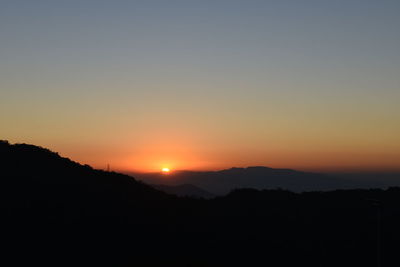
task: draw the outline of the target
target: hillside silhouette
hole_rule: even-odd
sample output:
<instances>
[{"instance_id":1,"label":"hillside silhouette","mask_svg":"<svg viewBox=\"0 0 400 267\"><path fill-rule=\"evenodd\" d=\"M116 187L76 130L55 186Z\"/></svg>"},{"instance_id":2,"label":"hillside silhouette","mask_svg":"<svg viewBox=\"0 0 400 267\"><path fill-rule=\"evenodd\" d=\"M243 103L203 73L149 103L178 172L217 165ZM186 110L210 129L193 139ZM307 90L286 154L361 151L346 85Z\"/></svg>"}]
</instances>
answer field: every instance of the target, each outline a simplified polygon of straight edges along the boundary
<instances>
[{"instance_id":1,"label":"hillside silhouette","mask_svg":"<svg viewBox=\"0 0 400 267\"><path fill-rule=\"evenodd\" d=\"M58 266L84 265L89 266L103 265L114 266L399 266L398 250L400 242L400 188L338 191L297 193L284 190L268 190L240 189L232 191L228 195L207 200L172 196L139 182L130 176L97 170L74 162L44 148L23 144L12 145L3 140L0 144L1 174L1 196L3 261L10 260L9 266L19 266L23 263Z\"/></svg>"}]
</instances>

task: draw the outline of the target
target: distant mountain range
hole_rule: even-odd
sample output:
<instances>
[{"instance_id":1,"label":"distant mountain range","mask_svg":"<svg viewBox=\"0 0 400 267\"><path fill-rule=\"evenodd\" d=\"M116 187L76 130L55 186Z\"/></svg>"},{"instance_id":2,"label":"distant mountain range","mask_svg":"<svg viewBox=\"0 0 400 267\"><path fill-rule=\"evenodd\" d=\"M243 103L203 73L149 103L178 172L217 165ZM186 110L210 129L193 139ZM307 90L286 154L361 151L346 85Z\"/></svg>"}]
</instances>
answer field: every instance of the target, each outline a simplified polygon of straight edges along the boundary
<instances>
[{"instance_id":1,"label":"distant mountain range","mask_svg":"<svg viewBox=\"0 0 400 267\"><path fill-rule=\"evenodd\" d=\"M376 174L372 173L328 174L304 172L288 169L278 169L260 166L240 168L233 168L217 171L174 171L168 174L158 173L132 173L133 176L145 183L152 184L161 184L165 186L157 188L170 194L174 191L166 186L192 185L213 195L226 195L232 190L241 188L266 189L282 189L296 192L319 191L325 191L341 189L368 188L386 188L392 186L400 186L400 174L396 173ZM187 193L184 186L176 190L178 195L191 195L192 190L189 187Z\"/></svg>"},{"instance_id":2,"label":"distant mountain range","mask_svg":"<svg viewBox=\"0 0 400 267\"><path fill-rule=\"evenodd\" d=\"M176 186L184 184L190 184L217 195L224 195L235 189L242 188L269 189L275 189L279 188L296 192L339 189L344 188L350 188L356 186L355 182L345 179L323 174L304 172L288 169L276 169L267 167L257 166L256 167L238 168L234 168L218 171L176 171L168 174L158 173L135 173L134 176L146 183L155 184L161 184L171 186Z\"/></svg>"}]
</instances>

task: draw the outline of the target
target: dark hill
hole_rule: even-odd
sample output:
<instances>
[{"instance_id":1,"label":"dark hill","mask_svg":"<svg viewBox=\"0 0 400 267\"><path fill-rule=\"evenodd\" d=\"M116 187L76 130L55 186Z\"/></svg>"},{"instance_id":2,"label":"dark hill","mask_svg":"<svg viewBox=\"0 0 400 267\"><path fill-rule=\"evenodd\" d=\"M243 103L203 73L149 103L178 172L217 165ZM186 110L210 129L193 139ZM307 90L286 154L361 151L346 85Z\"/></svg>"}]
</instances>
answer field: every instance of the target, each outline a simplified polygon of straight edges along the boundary
<instances>
[{"instance_id":1,"label":"dark hill","mask_svg":"<svg viewBox=\"0 0 400 267\"><path fill-rule=\"evenodd\" d=\"M398 254L400 239L400 188L297 193L283 190L268 190L242 189L233 191L226 196L207 200L175 197L161 192L139 182L129 176L101 171L71 161L45 149L29 145L12 145L0 141L1 183L0 191L2 260L5 266L47 265L52 266L308 266L312 267L323 266L400 266ZM254 171L258 170L233 169L225 172L230 173Z\"/></svg>"},{"instance_id":2,"label":"dark hill","mask_svg":"<svg viewBox=\"0 0 400 267\"><path fill-rule=\"evenodd\" d=\"M1 178L0 183L0 205L3 216L1 222L3 226L2 237L9 236L7 247L18 253L14 260L37 256L41 260L54 260L52 255L63 260L55 262L59 265L69 258L76 260L78 255L90 259L95 263L102 262L108 254L119 257L112 260L111 265L118 266L118 262L124 262L130 255L126 253L124 244L128 242L140 243L145 248L158 247L158 244L150 244L149 240L168 236L168 231L163 233L164 225L176 220L176 214L179 210L176 197L166 194L140 182L127 175L93 169L89 166L79 164L41 147L24 144L13 145L1 140L0 145ZM29 255L19 255L19 251L33 252ZM144 250L142 254L144 258L152 250ZM143 259L136 259L140 263Z\"/></svg>"},{"instance_id":3,"label":"dark hill","mask_svg":"<svg viewBox=\"0 0 400 267\"><path fill-rule=\"evenodd\" d=\"M162 201L170 197L165 194L126 175L98 170L93 169L87 165L82 165L72 161L46 149L32 145L22 144L11 145L3 141L0 144L0 151L2 183L2 188L15 189L15 193L12 189L2 193L9 198L15 198L15 203L21 202L18 199L28 198L28 196L36 199L43 204L47 200L51 201L53 205L70 205L74 204L91 209L91 205L97 205L98 201L102 202L120 204L124 206L131 205L136 205L141 201ZM61 201L65 203L58 203L54 200Z\"/></svg>"}]
</instances>

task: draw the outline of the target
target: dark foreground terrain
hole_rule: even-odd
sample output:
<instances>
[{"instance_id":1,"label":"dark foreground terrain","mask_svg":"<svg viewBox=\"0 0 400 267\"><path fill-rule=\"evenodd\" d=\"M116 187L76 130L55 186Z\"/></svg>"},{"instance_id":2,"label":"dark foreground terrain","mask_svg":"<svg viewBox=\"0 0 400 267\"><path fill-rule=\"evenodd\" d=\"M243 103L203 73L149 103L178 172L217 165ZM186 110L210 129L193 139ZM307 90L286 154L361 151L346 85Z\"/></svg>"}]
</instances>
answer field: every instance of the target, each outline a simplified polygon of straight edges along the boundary
<instances>
[{"instance_id":1,"label":"dark foreground terrain","mask_svg":"<svg viewBox=\"0 0 400 267\"><path fill-rule=\"evenodd\" d=\"M6 142L0 142L1 182L0 190L1 196L1 260L4 266L41 266L45 265L92 266L106 265L111 266L400 266L400 189L345 190L325 192L293 193L288 191L243 189L232 192L226 196L207 200L175 197L161 192L135 180L129 176L96 170L73 162L43 148L25 144L11 145Z\"/></svg>"}]
</instances>

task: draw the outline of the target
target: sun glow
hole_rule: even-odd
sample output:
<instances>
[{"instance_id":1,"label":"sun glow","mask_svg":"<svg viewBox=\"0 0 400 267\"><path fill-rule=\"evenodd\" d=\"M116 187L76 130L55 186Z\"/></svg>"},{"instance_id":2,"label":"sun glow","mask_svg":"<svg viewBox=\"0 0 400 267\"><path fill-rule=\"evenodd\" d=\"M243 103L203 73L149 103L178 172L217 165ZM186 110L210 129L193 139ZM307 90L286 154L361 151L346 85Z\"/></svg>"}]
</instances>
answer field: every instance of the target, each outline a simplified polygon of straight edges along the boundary
<instances>
[{"instance_id":1,"label":"sun glow","mask_svg":"<svg viewBox=\"0 0 400 267\"><path fill-rule=\"evenodd\" d=\"M169 173L170 171L170 169L165 167L164 168L163 167L161 171L163 172L161 173Z\"/></svg>"}]
</instances>

